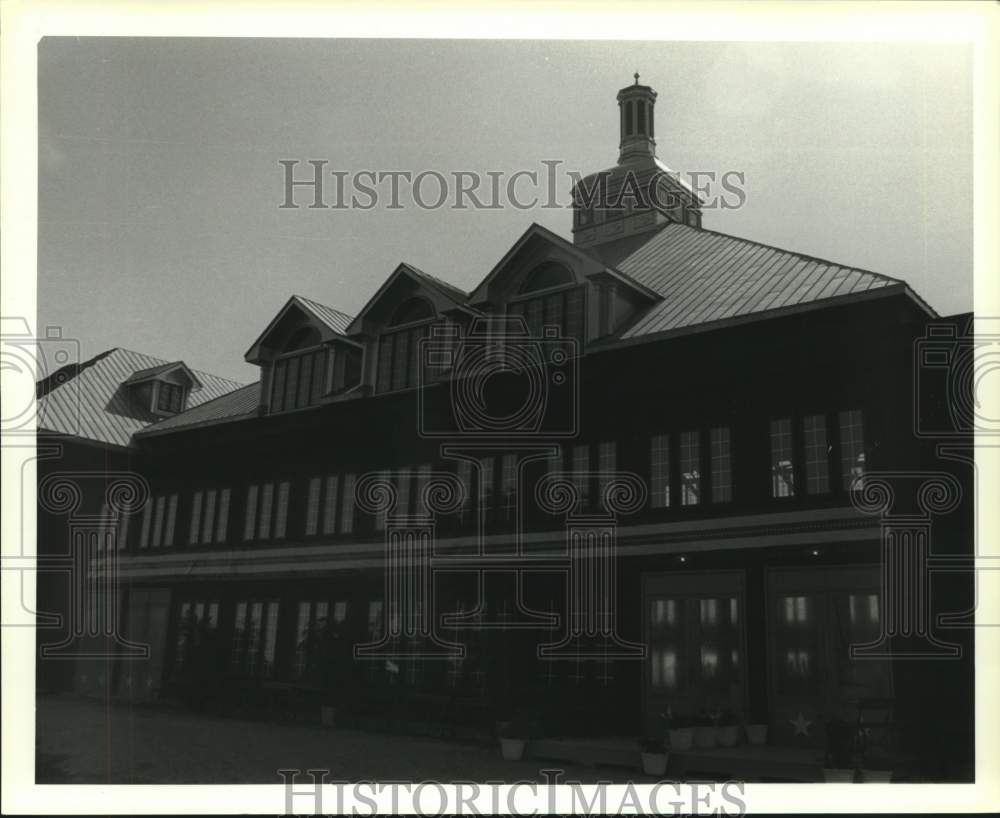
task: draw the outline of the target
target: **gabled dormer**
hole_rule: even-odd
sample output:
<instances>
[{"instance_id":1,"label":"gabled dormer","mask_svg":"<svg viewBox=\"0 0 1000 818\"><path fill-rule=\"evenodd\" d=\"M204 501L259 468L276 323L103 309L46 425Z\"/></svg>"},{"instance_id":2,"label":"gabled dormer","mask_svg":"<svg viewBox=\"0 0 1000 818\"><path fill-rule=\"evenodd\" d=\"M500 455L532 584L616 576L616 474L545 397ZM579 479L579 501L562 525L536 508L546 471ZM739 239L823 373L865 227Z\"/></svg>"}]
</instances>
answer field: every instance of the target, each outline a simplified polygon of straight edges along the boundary
<instances>
[{"instance_id":1,"label":"gabled dormer","mask_svg":"<svg viewBox=\"0 0 1000 818\"><path fill-rule=\"evenodd\" d=\"M447 367L444 363L421 360L421 341L433 336L444 341L445 345L458 343L476 312L468 305L468 294L403 262L392 273L346 329L350 336L363 342L374 354L368 356L365 379L378 394L416 387L426 375L435 378L445 374Z\"/></svg>"},{"instance_id":2,"label":"gabled dormer","mask_svg":"<svg viewBox=\"0 0 1000 818\"><path fill-rule=\"evenodd\" d=\"M347 337L345 331L352 319L350 315L295 294L290 298L245 355L245 361L261 367L261 407L264 412L275 413L305 408L345 396L360 387L364 353L362 344Z\"/></svg>"},{"instance_id":3,"label":"gabled dormer","mask_svg":"<svg viewBox=\"0 0 1000 818\"><path fill-rule=\"evenodd\" d=\"M575 339L581 349L591 342L611 334L642 310L661 298L657 294L597 258L543 227L534 223L511 248L470 296L471 303L482 311L523 317L532 337L543 337L545 328L555 328L560 336Z\"/></svg>"},{"instance_id":4,"label":"gabled dormer","mask_svg":"<svg viewBox=\"0 0 1000 818\"><path fill-rule=\"evenodd\" d=\"M194 390L199 390L203 387L199 380L183 361L176 361L137 371L124 381L130 400L135 407L159 417L166 417L181 413L187 408L189 395Z\"/></svg>"}]
</instances>

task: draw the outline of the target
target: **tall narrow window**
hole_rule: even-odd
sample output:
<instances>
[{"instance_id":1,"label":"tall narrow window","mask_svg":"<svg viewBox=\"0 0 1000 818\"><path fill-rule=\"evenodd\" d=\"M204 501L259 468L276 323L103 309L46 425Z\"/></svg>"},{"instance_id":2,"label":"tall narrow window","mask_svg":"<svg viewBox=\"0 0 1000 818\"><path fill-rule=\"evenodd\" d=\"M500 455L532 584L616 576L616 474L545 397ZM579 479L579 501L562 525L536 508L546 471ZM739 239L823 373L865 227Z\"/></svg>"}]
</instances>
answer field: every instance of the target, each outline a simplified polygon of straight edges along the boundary
<instances>
[{"instance_id":1,"label":"tall narrow window","mask_svg":"<svg viewBox=\"0 0 1000 818\"><path fill-rule=\"evenodd\" d=\"M425 492L431 476L431 465L428 463L418 466L415 478L415 483L413 495L417 513L423 515L431 513L430 509L427 506L425 498Z\"/></svg>"},{"instance_id":2,"label":"tall narrow window","mask_svg":"<svg viewBox=\"0 0 1000 818\"><path fill-rule=\"evenodd\" d=\"M805 453L806 491L810 494L826 493L829 489L829 469L827 433L825 416L821 414L804 416L803 425Z\"/></svg>"},{"instance_id":3,"label":"tall narrow window","mask_svg":"<svg viewBox=\"0 0 1000 818\"><path fill-rule=\"evenodd\" d=\"M132 515L132 511L126 511L120 515L118 532L117 545L119 550L127 548L128 544L129 526Z\"/></svg>"},{"instance_id":4,"label":"tall narrow window","mask_svg":"<svg viewBox=\"0 0 1000 818\"><path fill-rule=\"evenodd\" d=\"M603 502L606 490L617 468L617 446L615 441L604 441L599 444L598 455L598 470L600 475L599 482L598 498L599 502Z\"/></svg>"},{"instance_id":5,"label":"tall narrow window","mask_svg":"<svg viewBox=\"0 0 1000 818\"><path fill-rule=\"evenodd\" d=\"M203 498L203 491L196 491L193 496L188 540L189 544L197 544L199 541L199 535L201 523L201 517Z\"/></svg>"},{"instance_id":6,"label":"tall narrow window","mask_svg":"<svg viewBox=\"0 0 1000 818\"><path fill-rule=\"evenodd\" d=\"M480 463L479 484L480 508L485 519L490 519L495 507L495 482L494 473L496 460L493 456L482 458Z\"/></svg>"},{"instance_id":7,"label":"tall narrow window","mask_svg":"<svg viewBox=\"0 0 1000 818\"><path fill-rule=\"evenodd\" d=\"M308 537L316 534L318 529L319 508L322 483L322 479L318 477L310 478L308 491L306 512L305 533Z\"/></svg>"},{"instance_id":8,"label":"tall narrow window","mask_svg":"<svg viewBox=\"0 0 1000 818\"><path fill-rule=\"evenodd\" d=\"M271 520L273 503L274 483L267 483L262 486L261 494L258 533L259 538L265 540L270 538L271 534Z\"/></svg>"},{"instance_id":9,"label":"tall narrow window","mask_svg":"<svg viewBox=\"0 0 1000 818\"><path fill-rule=\"evenodd\" d=\"M153 527L153 536L152 543L153 547L159 547L162 542L162 532L165 507L165 498L161 496L156 498L154 522Z\"/></svg>"},{"instance_id":10,"label":"tall narrow window","mask_svg":"<svg viewBox=\"0 0 1000 818\"><path fill-rule=\"evenodd\" d=\"M463 499L458 514L460 524L464 524L469 520L474 503L473 502L474 490L472 476L472 462L468 460L462 459L457 462L456 469L457 477L463 488Z\"/></svg>"},{"instance_id":11,"label":"tall narrow window","mask_svg":"<svg viewBox=\"0 0 1000 818\"><path fill-rule=\"evenodd\" d=\"M501 463L501 483L502 515L505 522L513 522L516 516L517 490L517 456L509 453L503 455Z\"/></svg>"},{"instance_id":12,"label":"tall narrow window","mask_svg":"<svg viewBox=\"0 0 1000 818\"><path fill-rule=\"evenodd\" d=\"M228 534L228 524L230 497L230 488L225 488L220 491L219 497L215 541L221 543L226 541Z\"/></svg>"},{"instance_id":13,"label":"tall narrow window","mask_svg":"<svg viewBox=\"0 0 1000 818\"><path fill-rule=\"evenodd\" d=\"M731 455L731 437L729 427L717 427L710 430L711 459L712 463L712 502L717 503L728 502L733 499Z\"/></svg>"},{"instance_id":14,"label":"tall narrow window","mask_svg":"<svg viewBox=\"0 0 1000 818\"><path fill-rule=\"evenodd\" d=\"M203 526L201 538L201 543L211 543L212 537L215 514L216 492L214 489L206 491L205 498L203 521Z\"/></svg>"},{"instance_id":15,"label":"tall narrow window","mask_svg":"<svg viewBox=\"0 0 1000 818\"><path fill-rule=\"evenodd\" d=\"M244 531L244 540L249 541L253 540L255 536L255 526L258 496L259 488L257 484L248 485L247 496Z\"/></svg>"},{"instance_id":16,"label":"tall narrow window","mask_svg":"<svg viewBox=\"0 0 1000 818\"><path fill-rule=\"evenodd\" d=\"M338 475L328 475L326 478L326 494L324 502L323 519L323 527L322 529L324 534L334 534L336 531L336 517L338 486L339 479Z\"/></svg>"},{"instance_id":17,"label":"tall narrow window","mask_svg":"<svg viewBox=\"0 0 1000 818\"><path fill-rule=\"evenodd\" d=\"M844 490L849 490L854 480L864 474L866 465L865 460L863 415L861 410L848 410L839 413L841 472Z\"/></svg>"},{"instance_id":18,"label":"tall narrow window","mask_svg":"<svg viewBox=\"0 0 1000 818\"><path fill-rule=\"evenodd\" d=\"M700 502L701 493L700 474L700 433L695 431L681 433L680 440L680 462L682 495L681 496L681 504L685 506L696 505Z\"/></svg>"},{"instance_id":19,"label":"tall narrow window","mask_svg":"<svg viewBox=\"0 0 1000 818\"><path fill-rule=\"evenodd\" d=\"M152 513L153 500L148 500L144 506L141 529L139 547L142 548L147 548L149 543L149 535Z\"/></svg>"},{"instance_id":20,"label":"tall narrow window","mask_svg":"<svg viewBox=\"0 0 1000 818\"><path fill-rule=\"evenodd\" d=\"M351 533L354 529L354 498L355 476L352 472L345 475L343 488L340 521L340 529L341 533Z\"/></svg>"},{"instance_id":21,"label":"tall narrow window","mask_svg":"<svg viewBox=\"0 0 1000 818\"><path fill-rule=\"evenodd\" d=\"M279 540L286 536L287 517L290 489L290 484L287 480L281 482L278 487L277 502L274 527L274 537Z\"/></svg>"},{"instance_id":22,"label":"tall narrow window","mask_svg":"<svg viewBox=\"0 0 1000 818\"><path fill-rule=\"evenodd\" d=\"M579 499L579 509L587 509L590 505L590 454L589 445L583 444L572 447L572 461L573 482L576 487Z\"/></svg>"},{"instance_id":23,"label":"tall narrow window","mask_svg":"<svg viewBox=\"0 0 1000 818\"><path fill-rule=\"evenodd\" d=\"M771 455L772 497L778 498L795 496L794 479L792 431L791 419L773 419L770 424L770 439Z\"/></svg>"},{"instance_id":24,"label":"tall narrow window","mask_svg":"<svg viewBox=\"0 0 1000 818\"><path fill-rule=\"evenodd\" d=\"M650 462L651 504L653 508L666 508L670 506L670 436L666 434L660 434L651 436L650 443Z\"/></svg>"},{"instance_id":25,"label":"tall narrow window","mask_svg":"<svg viewBox=\"0 0 1000 818\"><path fill-rule=\"evenodd\" d=\"M398 495L394 513L402 516L409 515L411 508L411 475L409 469L402 469L396 472L394 481Z\"/></svg>"}]
</instances>

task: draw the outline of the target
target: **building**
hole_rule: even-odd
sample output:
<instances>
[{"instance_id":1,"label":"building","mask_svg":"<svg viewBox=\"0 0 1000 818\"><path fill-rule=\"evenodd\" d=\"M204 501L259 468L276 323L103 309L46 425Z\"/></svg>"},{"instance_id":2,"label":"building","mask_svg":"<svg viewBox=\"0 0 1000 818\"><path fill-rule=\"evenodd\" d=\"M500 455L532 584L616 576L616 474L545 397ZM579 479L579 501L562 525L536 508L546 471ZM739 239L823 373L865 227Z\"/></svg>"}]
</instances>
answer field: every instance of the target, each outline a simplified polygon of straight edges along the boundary
<instances>
[{"instance_id":1,"label":"building","mask_svg":"<svg viewBox=\"0 0 1000 818\"><path fill-rule=\"evenodd\" d=\"M39 691L79 690L103 696L111 679L104 668L89 668L80 663L79 654L87 652L85 622L71 612L74 602L82 600L86 592L74 587L72 577L86 575L82 571L75 574L74 559L86 558L100 535L117 520L108 507L108 491L135 490L142 480L131 435L153 423L189 410L243 386L237 382L188 368L183 361L171 362L122 348L113 348L82 362L66 363L37 383L37 472L39 491L38 537L40 570L37 576L38 644L42 659L38 664L37 684ZM72 360L69 345L57 339L48 341L67 347L51 355L53 360Z\"/></svg>"},{"instance_id":2,"label":"building","mask_svg":"<svg viewBox=\"0 0 1000 818\"><path fill-rule=\"evenodd\" d=\"M577 186L572 241L532 224L470 294L402 262L354 317L296 294L245 352L261 379L133 429L124 457L149 483L149 500L121 505L111 554L94 558L95 577L116 572L122 643L149 646L149 659L89 659L117 696L182 699L194 706L308 714L332 707L341 723L472 736L492 733L494 722L524 718L545 736L635 736L682 723L729 718L769 725L771 744L829 750L831 724L855 721L868 702L891 723L899 776L957 781L970 774L972 753L972 640L961 622L945 629L935 615L971 609L971 577L960 571L935 578L933 610L897 592L899 576L924 575L927 559L970 555L972 510L968 492L928 506L927 492L952 493L970 480L967 464L937 459L934 439L914 434L915 405L922 429L947 418L947 394L919 379L913 351L942 327L964 329L966 317L943 320L904 281L704 229L699 195L671 176L655 155L653 90L636 81L618 94L622 136L617 166ZM161 368L119 382L154 400L180 401ZM166 368L171 384L185 391L205 378L178 363Z\"/></svg>"}]
</instances>

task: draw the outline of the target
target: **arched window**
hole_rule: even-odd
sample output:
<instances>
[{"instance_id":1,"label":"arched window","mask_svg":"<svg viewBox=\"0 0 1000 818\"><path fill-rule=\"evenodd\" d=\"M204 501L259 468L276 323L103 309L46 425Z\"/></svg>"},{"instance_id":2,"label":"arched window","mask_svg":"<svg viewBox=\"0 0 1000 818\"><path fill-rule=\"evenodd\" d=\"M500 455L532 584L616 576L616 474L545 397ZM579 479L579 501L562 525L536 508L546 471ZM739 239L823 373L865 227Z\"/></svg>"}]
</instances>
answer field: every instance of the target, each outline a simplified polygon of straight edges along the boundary
<instances>
[{"instance_id":1,"label":"arched window","mask_svg":"<svg viewBox=\"0 0 1000 818\"><path fill-rule=\"evenodd\" d=\"M429 335L432 324L428 320L435 318L436 312L430 302L424 298L416 296L401 303L394 311L389 322L390 329L382 334L379 340L376 391L383 392L418 386L421 374L424 370L424 363L420 357L420 342Z\"/></svg>"},{"instance_id":2,"label":"arched window","mask_svg":"<svg viewBox=\"0 0 1000 818\"><path fill-rule=\"evenodd\" d=\"M546 261L534 268L525 279L519 291L520 295L554 287L573 284L575 280L572 273L564 266L558 262Z\"/></svg>"},{"instance_id":3,"label":"arched window","mask_svg":"<svg viewBox=\"0 0 1000 818\"><path fill-rule=\"evenodd\" d=\"M556 327L561 336L575 338L582 343L584 339L584 308L583 287L573 286L575 278L568 268L556 261L546 261L534 268L525 279L516 298L508 306L508 314L523 316L532 337L543 337L545 327Z\"/></svg>"},{"instance_id":4,"label":"arched window","mask_svg":"<svg viewBox=\"0 0 1000 818\"><path fill-rule=\"evenodd\" d=\"M291 352L318 345L321 339L319 331L314 326L303 326L293 331L284 345L282 349L283 353Z\"/></svg>"},{"instance_id":5,"label":"arched window","mask_svg":"<svg viewBox=\"0 0 1000 818\"><path fill-rule=\"evenodd\" d=\"M414 297L405 301L397 307L389 323L390 326L396 326L432 318L435 314L434 310L430 303L423 298L418 297Z\"/></svg>"}]
</instances>

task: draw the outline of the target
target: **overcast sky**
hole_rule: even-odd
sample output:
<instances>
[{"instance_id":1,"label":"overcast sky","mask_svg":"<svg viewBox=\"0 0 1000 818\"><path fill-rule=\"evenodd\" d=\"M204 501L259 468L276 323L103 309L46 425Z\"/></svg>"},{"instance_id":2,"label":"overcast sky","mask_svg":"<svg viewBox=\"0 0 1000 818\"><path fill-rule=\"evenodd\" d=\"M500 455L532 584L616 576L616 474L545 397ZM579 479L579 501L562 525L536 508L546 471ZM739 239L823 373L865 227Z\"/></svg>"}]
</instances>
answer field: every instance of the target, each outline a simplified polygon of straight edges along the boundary
<instances>
[{"instance_id":1,"label":"overcast sky","mask_svg":"<svg viewBox=\"0 0 1000 818\"><path fill-rule=\"evenodd\" d=\"M79 339L83 358L118 345L247 382L258 375L242 356L290 294L296 292L353 314L401 260L471 290L533 220L570 238L570 212L562 209L427 210L279 209L284 197L282 159L326 159L335 170L543 172L542 160L561 160L567 169L585 173L614 165L618 143L617 92L636 72L657 90L657 155L674 170L745 173L746 202L740 209L706 211L704 227L903 278L943 315L972 309L972 124L970 51L952 45L376 40L102 39L46 38L39 44L39 326L60 325L65 335Z\"/></svg>"}]
</instances>

